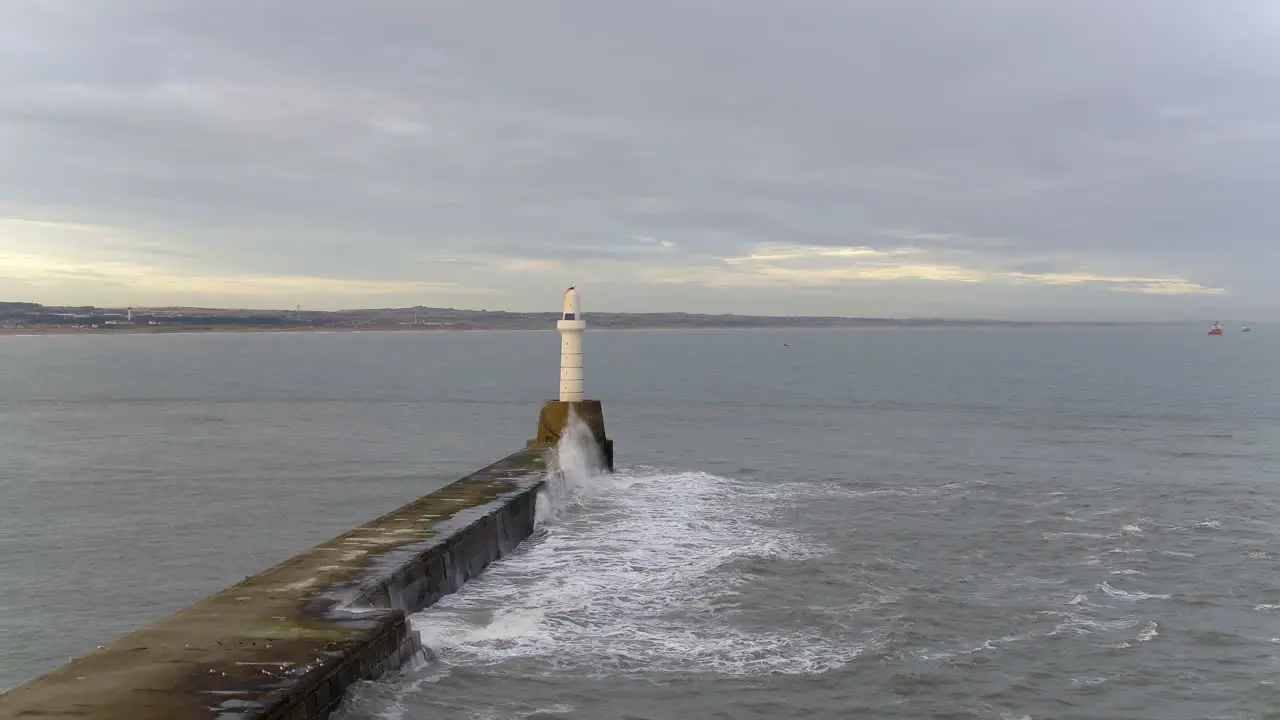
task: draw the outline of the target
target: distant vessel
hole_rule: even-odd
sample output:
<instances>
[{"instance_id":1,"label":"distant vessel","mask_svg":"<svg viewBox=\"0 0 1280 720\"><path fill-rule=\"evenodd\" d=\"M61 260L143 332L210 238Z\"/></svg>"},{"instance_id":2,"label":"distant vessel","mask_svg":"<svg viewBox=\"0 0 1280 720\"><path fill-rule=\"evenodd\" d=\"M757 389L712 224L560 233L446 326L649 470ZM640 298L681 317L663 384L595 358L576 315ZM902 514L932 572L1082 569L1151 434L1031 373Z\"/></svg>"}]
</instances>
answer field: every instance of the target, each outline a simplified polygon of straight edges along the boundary
<instances>
[{"instance_id":1,"label":"distant vessel","mask_svg":"<svg viewBox=\"0 0 1280 720\"><path fill-rule=\"evenodd\" d=\"M1223 331L1221 324L1216 321L1212 326L1208 333L1210 335L1222 335Z\"/></svg>"},{"instance_id":2,"label":"distant vessel","mask_svg":"<svg viewBox=\"0 0 1280 720\"><path fill-rule=\"evenodd\" d=\"M1251 328L1247 325L1243 325L1241 329L1241 332L1250 332Z\"/></svg>"}]
</instances>

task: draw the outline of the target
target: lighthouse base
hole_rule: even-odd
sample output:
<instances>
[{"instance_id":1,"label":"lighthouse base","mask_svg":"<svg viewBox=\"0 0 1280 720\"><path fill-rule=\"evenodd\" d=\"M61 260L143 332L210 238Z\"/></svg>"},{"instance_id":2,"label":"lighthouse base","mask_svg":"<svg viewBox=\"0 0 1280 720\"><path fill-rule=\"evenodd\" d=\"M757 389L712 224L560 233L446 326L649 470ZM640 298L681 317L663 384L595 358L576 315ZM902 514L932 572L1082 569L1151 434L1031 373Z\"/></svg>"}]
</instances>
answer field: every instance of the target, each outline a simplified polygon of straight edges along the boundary
<instances>
[{"instance_id":1,"label":"lighthouse base","mask_svg":"<svg viewBox=\"0 0 1280 720\"><path fill-rule=\"evenodd\" d=\"M606 436L601 402L596 400L587 400L568 402L555 400L546 402L540 412L537 431L535 438L527 442L527 447L554 447L559 441L568 425L571 410L575 416L586 425L600 450L606 467L611 473L614 469L613 442Z\"/></svg>"}]
</instances>

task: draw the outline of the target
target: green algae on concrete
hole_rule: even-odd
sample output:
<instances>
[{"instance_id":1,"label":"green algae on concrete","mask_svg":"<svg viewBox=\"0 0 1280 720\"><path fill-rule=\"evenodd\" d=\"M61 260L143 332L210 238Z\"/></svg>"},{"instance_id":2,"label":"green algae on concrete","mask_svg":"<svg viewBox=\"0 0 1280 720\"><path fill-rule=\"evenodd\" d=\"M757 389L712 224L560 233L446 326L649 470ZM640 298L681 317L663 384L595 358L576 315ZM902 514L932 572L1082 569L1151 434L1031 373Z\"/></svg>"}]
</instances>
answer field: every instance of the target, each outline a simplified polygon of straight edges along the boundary
<instances>
[{"instance_id":1,"label":"green algae on concrete","mask_svg":"<svg viewBox=\"0 0 1280 720\"><path fill-rule=\"evenodd\" d=\"M536 492L544 480L547 465L544 448L525 449L450 485L181 610L0 697L0 720L83 717L95 720L226 720L323 718L336 707L350 684L396 669L421 650L406 618L451 592L532 533Z\"/></svg>"}]
</instances>

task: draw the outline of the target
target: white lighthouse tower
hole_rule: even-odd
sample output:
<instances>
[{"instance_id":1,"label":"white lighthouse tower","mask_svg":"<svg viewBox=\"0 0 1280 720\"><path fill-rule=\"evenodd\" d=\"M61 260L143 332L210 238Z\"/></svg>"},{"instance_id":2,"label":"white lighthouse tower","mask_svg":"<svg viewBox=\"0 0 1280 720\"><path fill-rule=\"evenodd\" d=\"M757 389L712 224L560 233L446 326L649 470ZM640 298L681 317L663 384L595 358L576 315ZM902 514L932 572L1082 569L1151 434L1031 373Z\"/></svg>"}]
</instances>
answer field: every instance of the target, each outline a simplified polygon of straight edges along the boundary
<instances>
[{"instance_id":1,"label":"white lighthouse tower","mask_svg":"<svg viewBox=\"0 0 1280 720\"><path fill-rule=\"evenodd\" d=\"M570 287L564 292L563 313L557 325L562 341L559 401L564 402L581 402L584 397L583 362L582 351L582 336L587 324L582 317L578 295L575 287Z\"/></svg>"},{"instance_id":2,"label":"white lighthouse tower","mask_svg":"<svg viewBox=\"0 0 1280 720\"><path fill-rule=\"evenodd\" d=\"M573 286L564 292L562 314L556 325L561 337L561 359L559 400L546 401L539 415L537 434L527 442L526 447L545 450L557 448L572 422L580 422L585 425L597 450L602 467L612 472L614 468L613 442L606 435L601 401L584 399L582 335L587 325L582 316L578 294Z\"/></svg>"}]
</instances>

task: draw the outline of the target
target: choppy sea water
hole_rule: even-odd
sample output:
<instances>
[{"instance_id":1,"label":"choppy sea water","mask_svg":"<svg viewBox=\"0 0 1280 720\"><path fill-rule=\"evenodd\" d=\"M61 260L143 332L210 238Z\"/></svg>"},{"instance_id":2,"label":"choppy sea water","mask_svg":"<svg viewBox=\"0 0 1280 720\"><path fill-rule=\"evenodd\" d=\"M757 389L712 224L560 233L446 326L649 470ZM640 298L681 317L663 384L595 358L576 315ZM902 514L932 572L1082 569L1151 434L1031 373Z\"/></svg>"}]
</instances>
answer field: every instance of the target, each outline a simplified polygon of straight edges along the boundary
<instances>
[{"instance_id":1,"label":"choppy sea water","mask_svg":"<svg viewBox=\"0 0 1280 720\"><path fill-rule=\"evenodd\" d=\"M614 476L591 475L568 459L565 483L542 508L536 536L457 594L412 618L435 660L353 693L343 718L686 718L690 717L1263 718L1280 706L1280 578L1276 575L1280 468L1280 383L1272 370L1280 341L1265 331L1211 339L1194 329L681 332L588 333L589 394L602 398L621 466ZM1 474L0 573L35 593L71 595L79 623L50 625L52 613L6 583L0 594L0 629L24 646L0 649L0 679L23 680L71 645L109 641L122 606L150 602L130 623L171 610L268 563L445 481L433 468L505 455L532 427L537 401L550 392L555 371L556 338L551 334L145 339L158 367L186 367L182 380L110 390L6 380L2 433L26 432L19 456L59 492L44 495L34 475ZM73 574L39 572L76 556L77 515L91 518L97 542L122 541L125 555L107 572L83 562ZM61 348L92 354L94 362L59 361L64 382L105 359L139 362L137 340L85 338ZM132 465L69 459L70 425L100 455L126 437L139 459ZM95 509L103 473L133 500ZM53 531L13 509L16 498L63 520ZM214 508L192 509L188 493L212 483L220 490L199 496ZM182 432L196 432L220 452L180 443ZM209 516L184 532L178 512ZM156 539L149 555L129 543L146 534ZM180 444L169 450L122 424ZM216 524L242 517L234 533Z\"/></svg>"}]
</instances>

